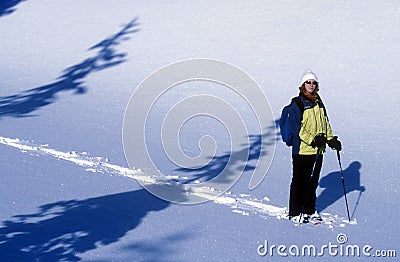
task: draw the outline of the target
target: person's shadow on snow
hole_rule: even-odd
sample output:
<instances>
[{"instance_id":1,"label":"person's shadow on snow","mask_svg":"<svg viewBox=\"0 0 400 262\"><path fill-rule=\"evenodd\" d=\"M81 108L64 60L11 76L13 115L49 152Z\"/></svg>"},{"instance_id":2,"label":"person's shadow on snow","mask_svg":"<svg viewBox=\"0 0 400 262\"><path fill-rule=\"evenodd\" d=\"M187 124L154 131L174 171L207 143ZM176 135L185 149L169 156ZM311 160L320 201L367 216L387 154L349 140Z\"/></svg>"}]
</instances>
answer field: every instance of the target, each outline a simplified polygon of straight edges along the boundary
<instances>
[{"instance_id":1,"label":"person's shadow on snow","mask_svg":"<svg viewBox=\"0 0 400 262\"><path fill-rule=\"evenodd\" d=\"M341 174L338 170L337 172L333 172L321 178L319 182L319 187L324 188L318 197L316 203L316 207L319 212L321 212L340 199L344 197L343 185L342 182ZM343 170L343 174L346 193L349 193L353 191L359 191L359 196L356 204L352 213L352 217L353 217L362 193L366 190L364 186L361 186L360 181L360 175L361 163L357 161L353 161L347 169Z\"/></svg>"},{"instance_id":2,"label":"person's shadow on snow","mask_svg":"<svg viewBox=\"0 0 400 262\"><path fill-rule=\"evenodd\" d=\"M169 202L157 198L143 189L134 191L98 197L82 200L76 200L62 201L41 206L39 212L32 214L14 216L12 220L3 222L0 232L0 261L77 261L81 260L78 255L90 250L95 250L98 246L107 245L116 242L138 226L146 215L151 212L161 211L169 206ZM173 251L167 250L161 246L152 249L153 255L157 256ZM187 237L178 232L176 236L169 236L177 241Z\"/></svg>"}]
</instances>

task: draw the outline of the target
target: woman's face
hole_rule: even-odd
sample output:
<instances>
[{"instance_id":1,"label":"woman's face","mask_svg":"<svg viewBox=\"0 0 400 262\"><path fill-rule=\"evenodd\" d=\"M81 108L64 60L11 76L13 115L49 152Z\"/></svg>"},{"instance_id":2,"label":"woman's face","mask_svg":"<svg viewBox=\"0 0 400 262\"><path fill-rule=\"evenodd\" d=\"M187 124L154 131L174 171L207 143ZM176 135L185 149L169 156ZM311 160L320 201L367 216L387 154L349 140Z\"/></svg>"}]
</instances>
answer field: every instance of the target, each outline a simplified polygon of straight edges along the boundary
<instances>
[{"instance_id":1,"label":"woman's face","mask_svg":"<svg viewBox=\"0 0 400 262\"><path fill-rule=\"evenodd\" d=\"M312 93L313 93L317 86L318 86L318 82L314 80L310 80L312 79L305 81L305 88L307 92Z\"/></svg>"}]
</instances>

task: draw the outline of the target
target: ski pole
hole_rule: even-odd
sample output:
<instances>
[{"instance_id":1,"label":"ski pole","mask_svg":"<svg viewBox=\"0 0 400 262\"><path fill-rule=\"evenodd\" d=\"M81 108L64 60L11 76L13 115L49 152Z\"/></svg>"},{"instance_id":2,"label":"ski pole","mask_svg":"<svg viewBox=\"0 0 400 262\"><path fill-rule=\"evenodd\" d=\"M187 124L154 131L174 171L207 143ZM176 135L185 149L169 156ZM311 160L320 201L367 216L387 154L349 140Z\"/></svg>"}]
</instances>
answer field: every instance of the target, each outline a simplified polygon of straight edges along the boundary
<instances>
[{"instance_id":1,"label":"ski pole","mask_svg":"<svg viewBox=\"0 0 400 262\"><path fill-rule=\"evenodd\" d=\"M351 218L354 218L354 215L357 208L358 207L362 192L364 191L360 190L359 193L359 195L357 201L355 205L355 207L352 213Z\"/></svg>"},{"instance_id":2,"label":"ski pole","mask_svg":"<svg viewBox=\"0 0 400 262\"><path fill-rule=\"evenodd\" d=\"M312 181L314 174L316 164L318 160L321 148L320 146L317 151L316 157L314 162L313 164L313 168L310 176L308 185L305 197L303 203L300 215L299 223L300 225L303 216L304 210L305 212L305 207L306 203L309 193L311 186Z\"/></svg>"},{"instance_id":3,"label":"ski pole","mask_svg":"<svg viewBox=\"0 0 400 262\"><path fill-rule=\"evenodd\" d=\"M340 169L341 177L343 188L345 200L347 212L348 218L349 223L350 221L350 216L348 204L346 192L344 180L343 172L342 168L340 154L338 149L337 151L337 155Z\"/></svg>"}]
</instances>

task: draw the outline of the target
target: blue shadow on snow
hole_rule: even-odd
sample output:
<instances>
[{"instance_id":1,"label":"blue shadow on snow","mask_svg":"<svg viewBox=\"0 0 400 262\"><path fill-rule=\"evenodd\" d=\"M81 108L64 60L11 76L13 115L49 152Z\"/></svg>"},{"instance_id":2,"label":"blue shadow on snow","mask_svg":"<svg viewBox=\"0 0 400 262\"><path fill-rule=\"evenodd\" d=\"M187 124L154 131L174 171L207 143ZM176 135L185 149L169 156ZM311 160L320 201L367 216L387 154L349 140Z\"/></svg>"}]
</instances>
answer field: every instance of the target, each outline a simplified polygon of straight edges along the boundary
<instances>
[{"instance_id":1,"label":"blue shadow on snow","mask_svg":"<svg viewBox=\"0 0 400 262\"><path fill-rule=\"evenodd\" d=\"M63 73L56 82L50 84L27 90L15 95L4 97L0 97L0 118L5 116L18 117L23 117L32 116L31 113L43 107L53 103L57 100L57 95L63 91L71 91L75 94L85 94L87 89L83 84L84 79L91 73L97 72L120 64L126 61L127 53L116 52L116 48L120 43L129 39L128 35L139 31L136 27L138 26L137 17L124 26L120 31L89 48L89 50L98 50L96 55L88 58L77 64L65 69Z\"/></svg>"},{"instance_id":2,"label":"blue shadow on snow","mask_svg":"<svg viewBox=\"0 0 400 262\"><path fill-rule=\"evenodd\" d=\"M333 172L321 178L319 182L319 187L324 188L317 198L316 205L317 210L321 212L326 209L337 201L344 198L344 194L340 170L336 172ZM359 191L358 199L354 206L353 211L349 205L350 215L352 220L358 206L362 193L366 190L364 186L361 186L360 177L361 175L360 170L362 165L359 161L355 161L350 164L348 168L343 171L344 182L346 191L347 194L354 191ZM345 206L345 201L343 200L343 206Z\"/></svg>"},{"instance_id":3,"label":"blue shadow on snow","mask_svg":"<svg viewBox=\"0 0 400 262\"><path fill-rule=\"evenodd\" d=\"M15 11L15 7L22 2L27 1L25 0L2 0L0 3L0 17L3 16L9 15Z\"/></svg>"},{"instance_id":4,"label":"blue shadow on snow","mask_svg":"<svg viewBox=\"0 0 400 262\"><path fill-rule=\"evenodd\" d=\"M150 194L145 189L97 197L84 200L76 200L62 201L41 206L39 213L15 216L11 221L4 221L0 231L0 261L80 261L78 255L90 250L96 249L98 245L108 245L117 241L126 235L130 231L138 227L142 220L149 212L162 210L168 207L169 203ZM182 238L182 233L175 236L170 236L171 240ZM141 242L138 242L132 249L140 249ZM152 255L162 256L164 254L158 253Z\"/></svg>"},{"instance_id":5,"label":"blue shadow on snow","mask_svg":"<svg viewBox=\"0 0 400 262\"><path fill-rule=\"evenodd\" d=\"M263 147L274 144L274 142L280 138L275 135L275 127L273 125L266 128L265 132L261 134L248 135L248 140L249 142L248 147L244 147L236 152L228 152L221 155L210 157L211 161L205 166L198 168L178 168L174 171L185 173L186 179L178 180L181 183L185 184L194 183L195 181L199 181L203 182L208 181L218 176L226 168L230 168L228 174L232 174L232 176L225 176L225 180L220 179L219 182L224 183L230 183L232 179L236 178L237 170L251 171L255 169L258 162L262 156L261 151ZM242 157L248 149L248 155L247 159ZM272 152L264 152L264 154L271 153L272 155ZM231 166L227 167L230 160Z\"/></svg>"}]
</instances>

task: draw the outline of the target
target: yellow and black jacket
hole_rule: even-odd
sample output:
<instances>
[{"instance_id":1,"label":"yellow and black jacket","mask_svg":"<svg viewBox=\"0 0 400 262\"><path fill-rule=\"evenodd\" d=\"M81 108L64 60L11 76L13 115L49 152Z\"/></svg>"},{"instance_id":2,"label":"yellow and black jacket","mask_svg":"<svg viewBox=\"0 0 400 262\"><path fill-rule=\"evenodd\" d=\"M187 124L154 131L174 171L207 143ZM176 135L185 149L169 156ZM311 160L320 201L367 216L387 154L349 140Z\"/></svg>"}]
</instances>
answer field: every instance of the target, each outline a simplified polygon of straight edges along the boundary
<instances>
[{"instance_id":1,"label":"yellow and black jacket","mask_svg":"<svg viewBox=\"0 0 400 262\"><path fill-rule=\"evenodd\" d=\"M290 113L293 117L290 118L290 127L294 132L292 151L292 155L300 154L301 155L313 155L317 153L318 148L311 145L316 135L323 134L328 141L333 138L331 127L327 116L325 107L320 98L318 97L315 101L311 102L300 94L299 97L303 105L303 111L293 99L289 107ZM324 146L319 153L325 153L325 148Z\"/></svg>"}]
</instances>

